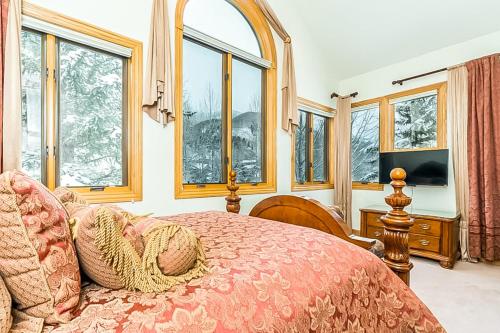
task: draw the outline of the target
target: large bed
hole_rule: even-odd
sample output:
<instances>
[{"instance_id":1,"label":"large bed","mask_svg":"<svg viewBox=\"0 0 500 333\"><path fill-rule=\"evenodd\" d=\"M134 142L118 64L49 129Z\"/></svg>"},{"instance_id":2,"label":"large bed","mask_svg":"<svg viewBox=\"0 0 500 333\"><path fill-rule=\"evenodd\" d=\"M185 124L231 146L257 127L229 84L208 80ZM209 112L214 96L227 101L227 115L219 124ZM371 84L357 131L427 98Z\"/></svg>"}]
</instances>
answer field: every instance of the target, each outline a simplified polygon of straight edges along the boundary
<instances>
[{"instance_id":1,"label":"large bed","mask_svg":"<svg viewBox=\"0 0 500 333\"><path fill-rule=\"evenodd\" d=\"M405 183L395 183L395 211L398 228L396 234L400 250L396 251L389 238L389 250L399 261L396 266L387 254L383 260L366 250L374 244L371 240L351 238L348 229L334 211L312 200L289 196L279 196L266 199L257 205L248 216L222 212L208 212L183 214L162 218L191 228L200 238L206 252L208 271L203 277L173 288L166 293L154 294L107 289L94 284L87 284L83 289L80 305L72 322L56 326L45 326L44 332L127 332L131 333L150 332L357 332L445 332L438 321L407 285L407 272L403 272L408 249L403 246L408 221L402 209L405 202L397 188ZM229 211L238 210L240 198L235 194L237 187L232 184L227 206Z\"/></svg>"}]
</instances>

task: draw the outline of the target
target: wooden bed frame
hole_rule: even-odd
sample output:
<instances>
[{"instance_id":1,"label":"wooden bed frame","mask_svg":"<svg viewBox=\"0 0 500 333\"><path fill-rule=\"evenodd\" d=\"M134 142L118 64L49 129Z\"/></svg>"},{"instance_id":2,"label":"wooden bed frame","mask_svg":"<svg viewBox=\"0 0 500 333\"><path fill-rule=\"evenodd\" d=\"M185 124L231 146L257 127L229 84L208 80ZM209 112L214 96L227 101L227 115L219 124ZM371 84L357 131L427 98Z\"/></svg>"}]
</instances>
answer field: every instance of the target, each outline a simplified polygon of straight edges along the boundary
<instances>
[{"instance_id":1,"label":"wooden bed frame","mask_svg":"<svg viewBox=\"0 0 500 333\"><path fill-rule=\"evenodd\" d=\"M250 212L250 216L262 218L316 229L329 233L365 249L369 249L375 244L375 240L353 236L352 231L335 208L328 207L313 199L289 195L279 195L262 200ZM408 233L413 221L403 209L411 203L411 199L401 191L405 185L406 172L402 169L394 169L391 173L392 185L395 192L385 198L386 203L393 208L389 213L381 218L384 225L384 256L383 261L409 286L410 272L413 266L409 259ZM228 188L230 194L226 199L227 203L226 208L229 213L239 213L241 199L237 194L239 187L236 183L236 174L233 170L230 175L231 182Z\"/></svg>"}]
</instances>

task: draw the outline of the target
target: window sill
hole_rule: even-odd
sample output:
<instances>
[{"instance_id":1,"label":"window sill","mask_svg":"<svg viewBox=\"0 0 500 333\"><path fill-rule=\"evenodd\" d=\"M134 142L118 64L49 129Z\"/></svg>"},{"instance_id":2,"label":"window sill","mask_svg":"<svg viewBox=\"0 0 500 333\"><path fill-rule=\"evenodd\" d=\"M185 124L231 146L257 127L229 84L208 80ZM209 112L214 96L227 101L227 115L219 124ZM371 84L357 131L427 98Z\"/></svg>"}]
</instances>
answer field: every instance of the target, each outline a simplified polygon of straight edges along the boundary
<instances>
[{"instance_id":1,"label":"window sill","mask_svg":"<svg viewBox=\"0 0 500 333\"><path fill-rule=\"evenodd\" d=\"M204 187L199 187L196 185L186 185L182 184L180 188L176 188L175 199L205 198L210 197L224 197L230 194L227 188L227 184L221 184L207 185ZM261 184L254 185L248 184L238 184L240 187L236 194L242 195L261 194L277 193L277 190L275 184L265 183Z\"/></svg>"},{"instance_id":2,"label":"window sill","mask_svg":"<svg viewBox=\"0 0 500 333\"><path fill-rule=\"evenodd\" d=\"M352 189L355 190L364 190L379 191L383 191L384 189L384 184L374 183L367 183L353 182L352 185Z\"/></svg>"},{"instance_id":3,"label":"window sill","mask_svg":"<svg viewBox=\"0 0 500 333\"><path fill-rule=\"evenodd\" d=\"M293 183L292 186L292 192L306 191L323 190L334 189L334 185L330 183L315 183L301 184Z\"/></svg>"},{"instance_id":4,"label":"window sill","mask_svg":"<svg viewBox=\"0 0 500 333\"><path fill-rule=\"evenodd\" d=\"M70 188L71 190L76 192L80 194L85 200L92 204L101 203L116 203L123 202L142 201L142 190L134 190L129 187L110 187L105 189L102 191L91 191L90 188Z\"/></svg>"}]
</instances>

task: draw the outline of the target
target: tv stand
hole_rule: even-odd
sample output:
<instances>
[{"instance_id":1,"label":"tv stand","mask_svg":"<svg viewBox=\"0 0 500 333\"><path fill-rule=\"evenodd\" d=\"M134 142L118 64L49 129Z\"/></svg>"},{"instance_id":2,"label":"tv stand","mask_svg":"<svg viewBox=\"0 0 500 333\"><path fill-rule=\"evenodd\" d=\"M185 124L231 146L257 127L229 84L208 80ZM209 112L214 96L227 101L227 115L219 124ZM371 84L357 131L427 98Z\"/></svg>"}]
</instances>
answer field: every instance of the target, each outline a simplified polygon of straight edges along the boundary
<instances>
[{"instance_id":1,"label":"tv stand","mask_svg":"<svg viewBox=\"0 0 500 333\"><path fill-rule=\"evenodd\" d=\"M409 240L410 254L427 258L438 261L443 268L452 269L459 253L459 227L460 215L454 212L449 212L415 209L411 209L410 215L415 221L414 226L410 229ZM380 239L383 243L384 227L380 219L381 216L385 215L390 207L383 205L376 205L360 209L361 215L361 228L360 232L361 236L366 237Z\"/></svg>"}]
</instances>

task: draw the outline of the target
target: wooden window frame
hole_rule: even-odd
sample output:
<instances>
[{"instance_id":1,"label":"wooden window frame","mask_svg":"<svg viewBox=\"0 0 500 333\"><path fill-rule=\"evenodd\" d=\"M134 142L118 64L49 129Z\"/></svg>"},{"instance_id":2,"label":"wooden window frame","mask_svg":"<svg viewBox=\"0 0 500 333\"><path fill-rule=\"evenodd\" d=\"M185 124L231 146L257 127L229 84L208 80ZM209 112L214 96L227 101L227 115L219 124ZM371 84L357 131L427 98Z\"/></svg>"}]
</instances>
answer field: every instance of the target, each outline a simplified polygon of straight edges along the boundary
<instances>
[{"instance_id":1,"label":"wooden window frame","mask_svg":"<svg viewBox=\"0 0 500 333\"><path fill-rule=\"evenodd\" d=\"M142 52L142 43L132 39L98 27L38 6L23 0L22 13L27 16L67 29L129 48L132 56L126 60L127 72L127 154L127 185L101 188L97 191L91 187L76 187L70 188L80 194L90 203L138 201L142 200L142 79L143 75L142 64L143 57ZM44 34L46 38L46 65L48 74L46 78L44 96L45 142L48 147L57 147L57 101L56 96L57 92L56 83L54 75L56 67L56 36L49 34ZM57 183L56 174L56 156L53 149L49 149L46 158L46 176L47 187L51 190L55 189Z\"/></svg>"},{"instance_id":2,"label":"wooden window frame","mask_svg":"<svg viewBox=\"0 0 500 333\"><path fill-rule=\"evenodd\" d=\"M381 136L381 152L393 152L416 151L435 150L447 148L447 130L446 126L447 118L446 112L447 86L447 82L442 82L389 95L385 97L385 103L386 107L384 111L384 117L386 118L387 126L387 131L385 136ZM395 134L395 121L394 106L389 103L390 100L398 98L406 97L431 91L436 89L437 93L437 143L436 147L424 148L396 149L394 148Z\"/></svg>"},{"instance_id":3,"label":"wooden window frame","mask_svg":"<svg viewBox=\"0 0 500 333\"><path fill-rule=\"evenodd\" d=\"M334 189L334 160L333 144L327 144L327 154L326 159L328 163L327 169L328 173L327 182L318 182L313 180L313 169L312 162L314 157L313 148L313 131L309 130L308 132L309 138L309 148L308 146L311 161L309 168L309 181L305 183L297 183L295 176L295 132L292 136L291 152L291 190L295 192L300 191L325 190L330 189ZM298 103L299 107L305 107L315 109L324 112L332 113L336 112L333 108L308 100L304 98L298 97ZM326 118L326 139L327 143L332 141L333 139L334 117ZM312 129L313 123L313 113L305 111L308 118L308 122Z\"/></svg>"},{"instance_id":4,"label":"wooden window frame","mask_svg":"<svg viewBox=\"0 0 500 333\"><path fill-rule=\"evenodd\" d=\"M352 104L352 108L378 103L379 104L380 120L380 152L426 151L443 149L447 148L447 115L446 113L447 85L446 81L404 91ZM415 95L427 92L432 90L436 90L438 99L437 104L437 146L430 148L398 149L394 149L395 122L394 107L388 102L393 99ZM385 188L383 184L375 183L364 184L359 182L353 182L352 185L353 190L368 190L381 191Z\"/></svg>"},{"instance_id":5,"label":"wooden window frame","mask_svg":"<svg viewBox=\"0 0 500 333\"><path fill-rule=\"evenodd\" d=\"M351 106L352 109L372 104L379 104L379 150L380 150L382 138L383 117L382 116L382 106L384 102L383 98L376 98L372 99L359 102L353 103ZM372 183L367 183L352 181L352 190L364 190L379 191L383 191L384 187L383 184L371 182Z\"/></svg>"},{"instance_id":6,"label":"wooden window frame","mask_svg":"<svg viewBox=\"0 0 500 333\"><path fill-rule=\"evenodd\" d=\"M263 58L271 62L271 67L263 70L263 92L264 122L263 127L264 133L263 166L264 182L255 184L240 184L239 194L252 194L275 193L277 188L276 183L276 128L277 90L276 51L273 36L266 19L261 11L253 1L239 0L231 0L230 2L246 19L254 31L260 46ZM183 184L183 158L182 154L183 136L182 102L183 96L183 51L184 29L183 18L185 8L189 0L178 0L176 8L175 21L175 106L178 116L175 121L175 198L180 199L222 196L227 195L227 187L230 177L226 177L227 183L221 184ZM232 161L231 122L227 121L226 127L227 137L225 141L228 160L226 167L227 176L232 169ZM231 71L232 54L228 53L223 55L224 71ZM223 113L225 118L230 119L231 112L230 101L223 100ZM232 88L231 75L224 83L226 91Z\"/></svg>"}]
</instances>

